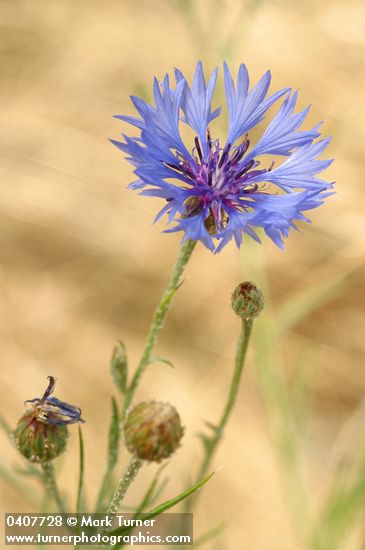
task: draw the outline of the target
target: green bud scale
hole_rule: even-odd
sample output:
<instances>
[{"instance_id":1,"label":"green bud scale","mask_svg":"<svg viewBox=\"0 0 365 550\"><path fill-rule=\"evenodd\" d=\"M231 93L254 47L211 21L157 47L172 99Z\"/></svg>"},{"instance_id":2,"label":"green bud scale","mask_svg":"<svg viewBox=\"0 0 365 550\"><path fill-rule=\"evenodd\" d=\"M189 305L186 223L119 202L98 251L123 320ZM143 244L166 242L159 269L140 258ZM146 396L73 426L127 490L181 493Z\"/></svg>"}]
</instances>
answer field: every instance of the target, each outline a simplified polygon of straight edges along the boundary
<instances>
[{"instance_id":1,"label":"green bud scale","mask_svg":"<svg viewBox=\"0 0 365 550\"><path fill-rule=\"evenodd\" d=\"M264 298L260 289L256 287L256 285L251 282L246 281L238 285L233 292L231 302L233 311L240 317L244 319L252 319L258 316L264 308Z\"/></svg>"},{"instance_id":2,"label":"green bud scale","mask_svg":"<svg viewBox=\"0 0 365 550\"><path fill-rule=\"evenodd\" d=\"M30 410L25 413L21 418L18 423L14 434L16 445L20 452L30 461L44 463L49 461L57 457L65 450L68 437L68 430L66 425L50 425L38 419L34 411Z\"/></svg>"},{"instance_id":3,"label":"green bud scale","mask_svg":"<svg viewBox=\"0 0 365 550\"><path fill-rule=\"evenodd\" d=\"M178 447L184 432L179 415L174 407L169 404L155 401L143 402L135 406L129 413L124 425L124 433L126 445L129 451L142 460L159 462L164 459L169 457Z\"/></svg>"}]
</instances>

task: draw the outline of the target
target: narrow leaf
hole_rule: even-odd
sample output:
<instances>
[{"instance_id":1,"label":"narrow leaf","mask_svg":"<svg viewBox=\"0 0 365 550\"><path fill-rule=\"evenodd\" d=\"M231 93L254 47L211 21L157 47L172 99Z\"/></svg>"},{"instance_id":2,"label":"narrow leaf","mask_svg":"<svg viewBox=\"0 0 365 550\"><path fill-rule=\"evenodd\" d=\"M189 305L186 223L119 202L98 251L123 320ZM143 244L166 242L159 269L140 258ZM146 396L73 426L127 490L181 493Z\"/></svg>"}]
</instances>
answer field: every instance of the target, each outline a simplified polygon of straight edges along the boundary
<instances>
[{"instance_id":1,"label":"narrow leaf","mask_svg":"<svg viewBox=\"0 0 365 550\"><path fill-rule=\"evenodd\" d=\"M169 303L172 299L175 294L183 284L184 283L184 279L183 279L168 293L162 301L159 307L160 309L164 309Z\"/></svg>"},{"instance_id":2,"label":"narrow leaf","mask_svg":"<svg viewBox=\"0 0 365 550\"><path fill-rule=\"evenodd\" d=\"M222 522L222 523L204 533L195 540L193 547L194 549L200 547L207 542L215 538L224 531L226 527L225 523Z\"/></svg>"},{"instance_id":3,"label":"narrow leaf","mask_svg":"<svg viewBox=\"0 0 365 550\"><path fill-rule=\"evenodd\" d=\"M217 433L219 430L219 426L218 426L214 424L209 421L205 421L205 425L211 429L214 433Z\"/></svg>"},{"instance_id":4,"label":"narrow leaf","mask_svg":"<svg viewBox=\"0 0 365 550\"><path fill-rule=\"evenodd\" d=\"M152 496L149 504L151 505L155 503L159 498L163 492L165 488L168 484L169 482L169 478L165 478L165 479L161 481L160 485L156 487L156 491L155 492Z\"/></svg>"},{"instance_id":5,"label":"narrow leaf","mask_svg":"<svg viewBox=\"0 0 365 550\"><path fill-rule=\"evenodd\" d=\"M328 499L325 510L317 529L314 540L325 544L327 548L335 550L342 547L342 543L346 536L361 513L365 502L365 454L363 454L352 483L345 480L337 481L341 476L336 476L333 487Z\"/></svg>"},{"instance_id":6,"label":"narrow leaf","mask_svg":"<svg viewBox=\"0 0 365 550\"><path fill-rule=\"evenodd\" d=\"M171 499L166 501L149 512L142 515L143 519L146 520L151 519L173 507L187 498L193 494L209 481L215 472L212 472L211 474L196 484L195 484L175 497ZM131 529L130 527L121 527L108 533L108 535L123 535ZM112 547L117 549L117 546Z\"/></svg>"},{"instance_id":7,"label":"narrow leaf","mask_svg":"<svg viewBox=\"0 0 365 550\"><path fill-rule=\"evenodd\" d=\"M37 467L33 465L30 465L25 468L20 467L16 466L15 465L14 470L17 474L22 475L28 477L34 477L42 481L43 481L43 476L41 471Z\"/></svg>"},{"instance_id":8,"label":"narrow leaf","mask_svg":"<svg viewBox=\"0 0 365 550\"><path fill-rule=\"evenodd\" d=\"M174 366L172 362L166 358L162 356L154 356L150 358L150 363L162 363L166 364L171 367L174 368Z\"/></svg>"},{"instance_id":9,"label":"narrow leaf","mask_svg":"<svg viewBox=\"0 0 365 550\"><path fill-rule=\"evenodd\" d=\"M108 458L108 463L110 467L114 467L117 461L118 457L119 433L120 430L119 425L119 412L117 403L115 398L112 396L112 411L111 422L109 432Z\"/></svg>"},{"instance_id":10,"label":"narrow leaf","mask_svg":"<svg viewBox=\"0 0 365 550\"><path fill-rule=\"evenodd\" d=\"M112 472L118 460L118 455L120 431L120 423L118 406L115 398L112 396L112 412L109 431L108 444L108 453L106 470L102 485L98 496L97 505L97 512L102 511L106 499L109 495L112 475Z\"/></svg>"},{"instance_id":11,"label":"narrow leaf","mask_svg":"<svg viewBox=\"0 0 365 550\"><path fill-rule=\"evenodd\" d=\"M200 433L196 435L201 441L206 451L209 451L211 448L214 442L214 440L206 435L202 433Z\"/></svg>"},{"instance_id":12,"label":"narrow leaf","mask_svg":"<svg viewBox=\"0 0 365 550\"><path fill-rule=\"evenodd\" d=\"M339 274L337 269L336 275L331 278L327 277L318 277L319 283L315 285L300 291L283 304L277 313L276 320L276 332L278 336L287 331L317 310L343 294L348 290L350 279L351 271L347 271Z\"/></svg>"},{"instance_id":13,"label":"narrow leaf","mask_svg":"<svg viewBox=\"0 0 365 550\"><path fill-rule=\"evenodd\" d=\"M161 467L159 468L154 477L141 502L136 511L136 514L141 513L148 506L155 502L160 495L163 489L166 485L169 479L165 479L159 486L159 478L162 472L166 468L167 462Z\"/></svg>"},{"instance_id":14,"label":"narrow leaf","mask_svg":"<svg viewBox=\"0 0 365 550\"><path fill-rule=\"evenodd\" d=\"M114 381L118 388L120 392L124 395L126 391L127 387L128 371L128 365L126 349L124 344L120 339L115 346L111 360L111 370Z\"/></svg>"},{"instance_id":15,"label":"narrow leaf","mask_svg":"<svg viewBox=\"0 0 365 550\"><path fill-rule=\"evenodd\" d=\"M9 469L4 465L0 463L0 477L2 478L10 485L19 493L23 496L23 497L32 507L36 505L34 498L34 490L29 488L25 483L18 479L18 477Z\"/></svg>"},{"instance_id":16,"label":"narrow leaf","mask_svg":"<svg viewBox=\"0 0 365 550\"><path fill-rule=\"evenodd\" d=\"M84 506L84 446L82 432L80 425L78 430L79 436L79 479L78 488L77 501L77 505L76 509L78 514L84 511Z\"/></svg>"},{"instance_id":17,"label":"narrow leaf","mask_svg":"<svg viewBox=\"0 0 365 550\"><path fill-rule=\"evenodd\" d=\"M0 418L0 427L5 433L10 439L11 437L13 432L10 426L6 420L1 415Z\"/></svg>"}]
</instances>

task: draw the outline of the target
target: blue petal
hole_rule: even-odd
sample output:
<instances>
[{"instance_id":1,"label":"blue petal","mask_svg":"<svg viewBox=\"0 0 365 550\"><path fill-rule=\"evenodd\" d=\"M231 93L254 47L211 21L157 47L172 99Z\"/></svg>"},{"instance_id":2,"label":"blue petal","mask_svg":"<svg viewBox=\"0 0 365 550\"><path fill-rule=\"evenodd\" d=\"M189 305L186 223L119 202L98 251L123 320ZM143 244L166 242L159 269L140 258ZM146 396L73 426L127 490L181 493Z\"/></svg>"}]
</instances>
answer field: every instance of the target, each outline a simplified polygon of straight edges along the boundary
<instances>
[{"instance_id":1,"label":"blue petal","mask_svg":"<svg viewBox=\"0 0 365 550\"><path fill-rule=\"evenodd\" d=\"M214 251L214 244L211 237L204 224L205 220L210 213L204 210L202 212L195 216L180 219L175 227L165 230L166 233L170 232L185 231L185 238L188 238L194 241L201 241L206 247L212 251Z\"/></svg>"},{"instance_id":2,"label":"blue petal","mask_svg":"<svg viewBox=\"0 0 365 550\"><path fill-rule=\"evenodd\" d=\"M268 109L272 105L281 97L289 91L289 88L285 88L279 91L265 99L271 80L271 75L269 71L261 78L258 84L248 91L249 80L247 70L245 66L241 64L237 79L237 92L227 64L224 62L224 72L225 88L229 118L229 126L227 143L234 144L238 138L244 134L251 128L259 123Z\"/></svg>"},{"instance_id":3,"label":"blue petal","mask_svg":"<svg viewBox=\"0 0 365 550\"><path fill-rule=\"evenodd\" d=\"M331 140L330 137L314 143L310 143L298 148L277 168L249 179L251 184L266 181L271 182L288 192L296 188L307 189L329 188L333 185L315 176L320 172L326 169L334 160L319 160L315 157L324 151Z\"/></svg>"},{"instance_id":4,"label":"blue petal","mask_svg":"<svg viewBox=\"0 0 365 550\"><path fill-rule=\"evenodd\" d=\"M257 201L255 204L255 214L252 220L252 225L262 227L275 244L281 248L284 246L283 237L288 237L290 228L296 228L293 220L307 221L311 221L301 212L315 208L321 205L324 199L328 197L331 193L323 192L323 188L315 191L306 191L281 195L270 195L256 194Z\"/></svg>"},{"instance_id":5,"label":"blue petal","mask_svg":"<svg viewBox=\"0 0 365 550\"><path fill-rule=\"evenodd\" d=\"M203 64L199 61L196 67L192 87L190 88L185 79L184 75L177 68L175 71L175 76L177 84L184 80L185 84L181 106L185 116L185 120L195 131L198 135L203 149L204 154L207 154L208 148L206 135L208 126L211 121L219 115L220 109L211 112L211 103L214 90L216 83L218 72L216 68L209 81L208 86L206 86L202 65Z\"/></svg>"},{"instance_id":6,"label":"blue petal","mask_svg":"<svg viewBox=\"0 0 365 550\"><path fill-rule=\"evenodd\" d=\"M158 150L169 156L171 148L178 150L189 158L190 154L183 143L179 131L179 121L183 90L185 84L183 81L178 83L174 91L170 87L168 75L166 75L161 86L155 78L154 80L153 91L155 103L155 107L149 105L139 98L132 96L132 100L141 118L121 115L116 115L116 117L133 125L139 128L142 132L141 138L145 145Z\"/></svg>"},{"instance_id":7,"label":"blue petal","mask_svg":"<svg viewBox=\"0 0 365 550\"><path fill-rule=\"evenodd\" d=\"M305 144L311 141L320 135L318 131L318 125L311 130L305 131L296 131L303 122L308 112L310 107L308 107L301 112L296 114L292 114L297 101L297 91L292 96L288 96L283 103L279 111L267 127L263 135L258 143L245 158L246 162L256 156L264 154L289 155L294 148Z\"/></svg>"},{"instance_id":8,"label":"blue petal","mask_svg":"<svg viewBox=\"0 0 365 550\"><path fill-rule=\"evenodd\" d=\"M226 208L225 209L229 217L226 228L217 236L220 242L216 249L216 253L220 252L223 247L234 237L236 245L239 249L241 247L243 234L246 233L250 235L256 241L260 242L260 240L253 229L251 223L254 213L250 212L244 212L236 210L233 208Z\"/></svg>"},{"instance_id":9,"label":"blue petal","mask_svg":"<svg viewBox=\"0 0 365 550\"><path fill-rule=\"evenodd\" d=\"M46 423L52 425L63 425L72 424L78 422L84 423L84 421L81 417L81 410L78 408L65 402L63 402L58 399L54 397L48 397L45 401L41 406L43 411L46 413L47 417Z\"/></svg>"}]
</instances>

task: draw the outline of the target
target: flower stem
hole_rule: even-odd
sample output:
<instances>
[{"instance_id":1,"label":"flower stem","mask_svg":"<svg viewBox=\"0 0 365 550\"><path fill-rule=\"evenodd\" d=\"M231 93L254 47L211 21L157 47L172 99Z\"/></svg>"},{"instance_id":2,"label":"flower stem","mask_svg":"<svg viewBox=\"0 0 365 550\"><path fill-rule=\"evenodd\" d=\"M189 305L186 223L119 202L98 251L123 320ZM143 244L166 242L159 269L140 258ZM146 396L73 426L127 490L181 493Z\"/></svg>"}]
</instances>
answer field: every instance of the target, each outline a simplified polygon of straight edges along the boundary
<instances>
[{"instance_id":1,"label":"flower stem","mask_svg":"<svg viewBox=\"0 0 365 550\"><path fill-rule=\"evenodd\" d=\"M204 478L207 474L209 468L215 452L222 438L224 430L234 407L240 386L240 382L250 339L253 323L253 319L242 319L241 333L238 340L235 361L235 366L226 403L219 422L214 428L214 436L205 439L205 456L199 471L197 478L198 480ZM194 500L190 498L189 509L191 509ZM195 494L195 499L198 497Z\"/></svg>"},{"instance_id":2,"label":"flower stem","mask_svg":"<svg viewBox=\"0 0 365 550\"><path fill-rule=\"evenodd\" d=\"M151 360L151 355L153 350L159 333L162 327L164 321L172 298L181 283L180 282L181 276L188 262L197 242L188 239L181 248L180 252L162 296L161 300L154 313L147 338L145 348L135 373L129 386L125 399L121 422L123 422L128 408L132 401L142 375Z\"/></svg>"},{"instance_id":3,"label":"flower stem","mask_svg":"<svg viewBox=\"0 0 365 550\"><path fill-rule=\"evenodd\" d=\"M130 485L136 477L140 468L142 465L142 461L137 458L132 457L129 462L125 471L119 482L118 486L107 510L107 515L111 520L118 512L121 504Z\"/></svg>"},{"instance_id":4,"label":"flower stem","mask_svg":"<svg viewBox=\"0 0 365 550\"><path fill-rule=\"evenodd\" d=\"M123 425L127 412L136 392L141 377L151 360L152 353L170 305L172 299L181 282L181 277L197 242L189 239L181 246L180 252L172 271L161 299L154 313L146 341L145 347L139 363L129 386L125 394L123 407L119 419L119 433L117 437L119 441ZM97 511L101 511L103 507L111 482L116 459L107 466L99 493L97 504Z\"/></svg>"},{"instance_id":5,"label":"flower stem","mask_svg":"<svg viewBox=\"0 0 365 550\"><path fill-rule=\"evenodd\" d=\"M63 501L58 488L55 476L54 465L50 462L42 463L42 466L44 474L44 480L47 491L48 490L49 494L54 500L58 508L59 512L66 513Z\"/></svg>"}]
</instances>

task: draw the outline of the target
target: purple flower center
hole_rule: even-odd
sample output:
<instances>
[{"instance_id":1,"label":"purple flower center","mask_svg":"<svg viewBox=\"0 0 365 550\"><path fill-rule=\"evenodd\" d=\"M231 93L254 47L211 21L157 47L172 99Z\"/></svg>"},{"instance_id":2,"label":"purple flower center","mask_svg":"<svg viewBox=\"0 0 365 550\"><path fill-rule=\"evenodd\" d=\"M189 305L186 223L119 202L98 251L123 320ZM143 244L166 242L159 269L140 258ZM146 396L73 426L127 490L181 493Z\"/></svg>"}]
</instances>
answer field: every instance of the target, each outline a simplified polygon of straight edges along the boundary
<instances>
[{"instance_id":1,"label":"purple flower center","mask_svg":"<svg viewBox=\"0 0 365 550\"><path fill-rule=\"evenodd\" d=\"M251 183L252 178L273 168L256 170L260 163L254 159L247 160L243 158L249 147L250 143L247 134L242 144L233 147L229 142L224 148L220 148L219 139L212 141L208 129L207 136L207 153L204 154L199 138L195 137L195 145L190 159L186 159L180 152L176 153L178 164L166 163L170 168L184 175L184 181L192 187L184 204L185 210L183 218L191 217L200 214L203 210L206 214L205 225L211 235L218 235L226 226L229 218L228 213L231 208L241 211L247 211L252 203L249 195L256 192L259 188L257 183Z\"/></svg>"}]
</instances>

